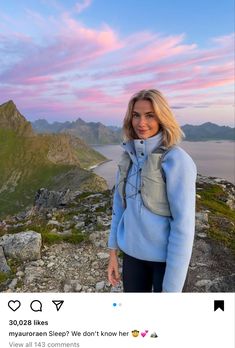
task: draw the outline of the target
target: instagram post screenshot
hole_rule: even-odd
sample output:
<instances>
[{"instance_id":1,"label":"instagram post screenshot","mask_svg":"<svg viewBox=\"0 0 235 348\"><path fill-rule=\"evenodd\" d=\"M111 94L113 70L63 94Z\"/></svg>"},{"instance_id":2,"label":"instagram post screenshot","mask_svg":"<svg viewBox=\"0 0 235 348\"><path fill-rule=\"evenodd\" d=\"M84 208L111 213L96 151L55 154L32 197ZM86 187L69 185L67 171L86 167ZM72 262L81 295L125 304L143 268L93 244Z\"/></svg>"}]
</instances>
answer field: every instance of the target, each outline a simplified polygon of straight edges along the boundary
<instances>
[{"instance_id":1,"label":"instagram post screenshot","mask_svg":"<svg viewBox=\"0 0 235 348\"><path fill-rule=\"evenodd\" d=\"M0 294L0 344L2 348L66 348L70 347L91 348L137 348L199 348L235 348L235 125L234 102L235 43L234 39L235 1L189 0L119 0L0 0Z\"/></svg>"}]
</instances>

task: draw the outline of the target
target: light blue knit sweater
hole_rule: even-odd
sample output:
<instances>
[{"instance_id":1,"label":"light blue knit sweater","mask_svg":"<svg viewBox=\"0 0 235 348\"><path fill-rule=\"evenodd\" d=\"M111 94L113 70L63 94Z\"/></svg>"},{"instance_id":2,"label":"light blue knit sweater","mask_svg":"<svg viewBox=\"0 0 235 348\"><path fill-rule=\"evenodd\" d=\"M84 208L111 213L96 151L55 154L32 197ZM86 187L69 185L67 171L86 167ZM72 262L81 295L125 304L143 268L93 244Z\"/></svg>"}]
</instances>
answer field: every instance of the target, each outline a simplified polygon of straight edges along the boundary
<instances>
[{"instance_id":1,"label":"light blue knit sweater","mask_svg":"<svg viewBox=\"0 0 235 348\"><path fill-rule=\"evenodd\" d=\"M161 145L162 139L162 132L146 140L132 140L121 146L130 154L133 164L129 172L126 188L126 199L127 205L126 209L123 208L120 195L116 187L114 195L112 222L108 245L110 249L115 249L119 248L127 254L136 258L144 260L166 262L166 269L163 284L163 292L181 292L184 284L191 256L195 227L195 193L196 167L192 159L184 150L179 147L175 147L166 154L162 164L166 179L167 193L169 203L172 217L168 217L157 215L148 210L143 204L140 193L137 192L140 188L140 174L139 170L142 166L148 155L156 148ZM117 183L119 174L117 173Z\"/></svg>"}]
</instances>

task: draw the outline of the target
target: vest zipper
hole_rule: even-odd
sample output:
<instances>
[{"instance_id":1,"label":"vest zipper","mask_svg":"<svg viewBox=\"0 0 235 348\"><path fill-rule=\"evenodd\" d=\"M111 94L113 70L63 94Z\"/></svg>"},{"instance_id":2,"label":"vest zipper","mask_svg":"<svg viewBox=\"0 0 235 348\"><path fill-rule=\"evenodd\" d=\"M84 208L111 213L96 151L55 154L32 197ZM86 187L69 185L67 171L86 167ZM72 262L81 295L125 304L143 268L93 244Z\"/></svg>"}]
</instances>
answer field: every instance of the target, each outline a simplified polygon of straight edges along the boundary
<instances>
[{"instance_id":1,"label":"vest zipper","mask_svg":"<svg viewBox=\"0 0 235 348\"><path fill-rule=\"evenodd\" d=\"M124 208L125 210L127 206L126 199L126 185L129 172L132 165L132 161L130 161L127 171L126 177L122 180L124 181L122 190L123 198Z\"/></svg>"},{"instance_id":2,"label":"vest zipper","mask_svg":"<svg viewBox=\"0 0 235 348\"><path fill-rule=\"evenodd\" d=\"M142 205L143 205L141 193L142 183L142 178L141 176L142 168L139 168L138 173L139 177L139 181L138 194L140 195L139 199L140 197L139 202L139 212L141 215L142 211Z\"/></svg>"}]
</instances>

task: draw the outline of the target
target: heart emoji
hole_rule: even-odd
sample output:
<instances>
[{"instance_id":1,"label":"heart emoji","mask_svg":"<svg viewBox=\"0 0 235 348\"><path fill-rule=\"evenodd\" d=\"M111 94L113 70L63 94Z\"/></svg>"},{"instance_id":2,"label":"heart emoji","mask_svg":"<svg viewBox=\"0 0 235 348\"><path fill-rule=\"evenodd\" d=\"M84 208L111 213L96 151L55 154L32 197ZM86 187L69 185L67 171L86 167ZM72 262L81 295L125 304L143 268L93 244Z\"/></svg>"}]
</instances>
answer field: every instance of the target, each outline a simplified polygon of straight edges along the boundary
<instances>
[{"instance_id":1,"label":"heart emoji","mask_svg":"<svg viewBox=\"0 0 235 348\"><path fill-rule=\"evenodd\" d=\"M141 332L141 336L144 337L146 336L146 332Z\"/></svg>"},{"instance_id":2,"label":"heart emoji","mask_svg":"<svg viewBox=\"0 0 235 348\"><path fill-rule=\"evenodd\" d=\"M20 301L16 300L14 301L12 300L8 302L8 306L12 311L16 311L21 305Z\"/></svg>"},{"instance_id":3,"label":"heart emoji","mask_svg":"<svg viewBox=\"0 0 235 348\"><path fill-rule=\"evenodd\" d=\"M148 330L145 330L146 335L148 332Z\"/></svg>"}]
</instances>

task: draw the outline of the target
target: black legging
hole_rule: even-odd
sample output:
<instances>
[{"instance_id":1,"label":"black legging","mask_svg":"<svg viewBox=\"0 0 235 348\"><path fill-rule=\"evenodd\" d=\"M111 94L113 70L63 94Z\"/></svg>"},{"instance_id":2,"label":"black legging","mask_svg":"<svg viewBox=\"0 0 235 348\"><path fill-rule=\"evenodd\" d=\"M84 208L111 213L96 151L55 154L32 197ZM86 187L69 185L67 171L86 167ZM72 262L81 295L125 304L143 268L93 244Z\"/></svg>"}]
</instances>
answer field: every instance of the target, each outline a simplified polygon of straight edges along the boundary
<instances>
[{"instance_id":1,"label":"black legging","mask_svg":"<svg viewBox=\"0 0 235 348\"><path fill-rule=\"evenodd\" d=\"M123 256L123 282L124 292L162 292L162 284L165 271L166 263L164 262L155 262L140 260L130 256L124 253Z\"/></svg>"}]
</instances>

